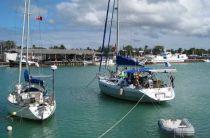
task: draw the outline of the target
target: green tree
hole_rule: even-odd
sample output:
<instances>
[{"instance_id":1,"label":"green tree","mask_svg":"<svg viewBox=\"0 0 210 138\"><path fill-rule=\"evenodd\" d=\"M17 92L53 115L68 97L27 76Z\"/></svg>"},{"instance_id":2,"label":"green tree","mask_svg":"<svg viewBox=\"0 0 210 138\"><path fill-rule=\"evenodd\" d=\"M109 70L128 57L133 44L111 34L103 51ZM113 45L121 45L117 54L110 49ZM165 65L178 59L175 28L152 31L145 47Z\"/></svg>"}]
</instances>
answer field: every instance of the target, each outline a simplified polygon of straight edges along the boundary
<instances>
[{"instance_id":1,"label":"green tree","mask_svg":"<svg viewBox=\"0 0 210 138\"><path fill-rule=\"evenodd\" d=\"M183 51L183 49L182 48L178 48L177 52L180 53L184 52Z\"/></svg>"},{"instance_id":2,"label":"green tree","mask_svg":"<svg viewBox=\"0 0 210 138\"><path fill-rule=\"evenodd\" d=\"M32 49L36 49L36 45L32 45Z\"/></svg>"},{"instance_id":3,"label":"green tree","mask_svg":"<svg viewBox=\"0 0 210 138\"><path fill-rule=\"evenodd\" d=\"M66 49L66 48L62 43L60 46L56 46L56 45L52 47L49 48L51 49Z\"/></svg>"},{"instance_id":4,"label":"green tree","mask_svg":"<svg viewBox=\"0 0 210 138\"><path fill-rule=\"evenodd\" d=\"M143 51L143 48L139 47L141 48L138 48L138 51Z\"/></svg>"},{"instance_id":5,"label":"green tree","mask_svg":"<svg viewBox=\"0 0 210 138\"><path fill-rule=\"evenodd\" d=\"M3 52L4 51L5 51L16 48L16 43L15 42L11 40L6 40L8 41L1 41L0 44Z\"/></svg>"},{"instance_id":6,"label":"green tree","mask_svg":"<svg viewBox=\"0 0 210 138\"><path fill-rule=\"evenodd\" d=\"M173 54L175 54L175 50L174 49L170 49L170 52Z\"/></svg>"},{"instance_id":7,"label":"green tree","mask_svg":"<svg viewBox=\"0 0 210 138\"><path fill-rule=\"evenodd\" d=\"M154 47L152 51L153 51L153 54L158 55L156 54L161 54L164 50L164 46L160 46L158 45Z\"/></svg>"},{"instance_id":8,"label":"green tree","mask_svg":"<svg viewBox=\"0 0 210 138\"><path fill-rule=\"evenodd\" d=\"M89 47L87 47L86 50L93 50Z\"/></svg>"},{"instance_id":9,"label":"green tree","mask_svg":"<svg viewBox=\"0 0 210 138\"><path fill-rule=\"evenodd\" d=\"M144 48L144 54L151 54L151 51L153 50L149 49L149 46L147 45L145 45Z\"/></svg>"},{"instance_id":10,"label":"green tree","mask_svg":"<svg viewBox=\"0 0 210 138\"><path fill-rule=\"evenodd\" d=\"M130 45L128 45L124 47L123 50L125 50L127 54L127 55L132 56L134 52L133 53L134 50L132 46Z\"/></svg>"},{"instance_id":11,"label":"green tree","mask_svg":"<svg viewBox=\"0 0 210 138\"><path fill-rule=\"evenodd\" d=\"M148 48L147 44L146 46L145 44L144 50L146 51Z\"/></svg>"},{"instance_id":12,"label":"green tree","mask_svg":"<svg viewBox=\"0 0 210 138\"><path fill-rule=\"evenodd\" d=\"M125 50L120 50L119 53L120 55L125 56L126 56L126 54Z\"/></svg>"},{"instance_id":13,"label":"green tree","mask_svg":"<svg viewBox=\"0 0 210 138\"><path fill-rule=\"evenodd\" d=\"M61 44L59 49L66 49L66 47L62 44Z\"/></svg>"}]
</instances>

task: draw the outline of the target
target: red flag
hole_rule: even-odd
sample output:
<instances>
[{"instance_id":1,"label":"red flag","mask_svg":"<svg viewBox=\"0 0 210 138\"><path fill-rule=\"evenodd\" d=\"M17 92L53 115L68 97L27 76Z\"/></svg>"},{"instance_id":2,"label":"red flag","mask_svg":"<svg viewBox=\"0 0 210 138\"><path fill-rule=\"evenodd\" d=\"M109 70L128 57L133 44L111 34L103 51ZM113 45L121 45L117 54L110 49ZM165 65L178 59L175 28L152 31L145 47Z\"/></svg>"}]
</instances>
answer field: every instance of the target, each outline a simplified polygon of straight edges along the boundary
<instances>
[{"instance_id":1,"label":"red flag","mask_svg":"<svg viewBox=\"0 0 210 138\"><path fill-rule=\"evenodd\" d=\"M42 21L43 19L43 17L42 16L38 16L37 15L36 20Z\"/></svg>"}]
</instances>

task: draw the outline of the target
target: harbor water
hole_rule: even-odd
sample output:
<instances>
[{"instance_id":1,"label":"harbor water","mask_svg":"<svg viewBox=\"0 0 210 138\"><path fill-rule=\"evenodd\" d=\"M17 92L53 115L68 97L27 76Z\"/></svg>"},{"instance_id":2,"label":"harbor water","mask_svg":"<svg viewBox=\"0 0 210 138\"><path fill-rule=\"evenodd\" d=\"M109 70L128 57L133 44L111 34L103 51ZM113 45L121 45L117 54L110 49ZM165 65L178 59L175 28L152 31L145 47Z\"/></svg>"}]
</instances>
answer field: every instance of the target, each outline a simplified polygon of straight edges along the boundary
<instances>
[{"instance_id":1,"label":"harbor water","mask_svg":"<svg viewBox=\"0 0 210 138\"><path fill-rule=\"evenodd\" d=\"M78 137L91 138L98 137L113 125L117 121L123 117L136 103L132 102L115 99L101 94L98 86L97 79L93 79L98 71L98 67L94 66L87 66L85 67L59 67L56 73L56 92L57 108L53 117L43 122L38 122L19 118L9 117L7 110L7 97L10 91L14 86L17 81L18 75L18 68L12 68L6 67L0 68L0 137L35 138L47 137L51 138L58 137ZM117 137L124 138L128 137L157 138L167 137L159 131L157 123L160 118L188 118L195 128L195 137L206 138L210 138L210 63L190 63L188 64L174 64L177 70L175 74L175 92L176 96L174 100L160 104L153 103L149 104L144 104L140 103L123 121L103 137ZM50 74L50 68L44 67L46 68L40 68L38 72L33 67L30 71L42 74ZM13 131L9 134L5 128L9 125L13 126Z\"/></svg>"}]
</instances>

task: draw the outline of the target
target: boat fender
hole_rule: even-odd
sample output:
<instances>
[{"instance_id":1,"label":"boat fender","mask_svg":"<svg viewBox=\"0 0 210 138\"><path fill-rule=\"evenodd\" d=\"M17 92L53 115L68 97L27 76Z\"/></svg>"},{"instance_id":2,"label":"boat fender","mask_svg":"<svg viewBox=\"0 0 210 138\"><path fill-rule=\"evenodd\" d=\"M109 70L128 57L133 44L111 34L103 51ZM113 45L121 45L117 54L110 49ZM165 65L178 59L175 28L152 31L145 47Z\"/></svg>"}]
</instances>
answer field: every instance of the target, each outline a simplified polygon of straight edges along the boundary
<instances>
[{"instance_id":1,"label":"boat fender","mask_svg":"<svg viewBox=\"0 0 210 138\"><path fill-rule=\"evenodd\" d=\"M12 131L12 126L7 126L7 131L10 132Z\"/></svg>"},{"instance_id":2,"label":"boat fender","mask_svg":"<svg viewBox=\"0 0 210 138\"><path fill-rule=\"evenodd\" d=\"M17 113L16 112L12 112L12 114L14 117Z\"/></svg>"},{"instance_id":3,"label":"boat fender","mask_svg":"<svg viewBox=\"0 0 210 138\"><path fill-rule=\"evenodd\" d=\"M120 88L120 95L124 94L123 93L123 88Z\"/></svg>"}]
</instances>

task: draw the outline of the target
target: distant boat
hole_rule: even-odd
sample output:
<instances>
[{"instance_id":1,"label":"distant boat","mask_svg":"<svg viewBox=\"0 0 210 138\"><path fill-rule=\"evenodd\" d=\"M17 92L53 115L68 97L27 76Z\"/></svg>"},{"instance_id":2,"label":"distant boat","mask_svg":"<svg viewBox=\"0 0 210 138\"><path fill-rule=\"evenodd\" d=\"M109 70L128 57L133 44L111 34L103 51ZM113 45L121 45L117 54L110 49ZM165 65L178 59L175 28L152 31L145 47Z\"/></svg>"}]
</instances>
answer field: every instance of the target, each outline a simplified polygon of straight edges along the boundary
<instances>
[{"instance_id":1,"label":"distant boat","mask_svg":"<svg viewBox=\"0 0 210 138\"><path fill-rule=\"evenodd\" d=\"M162 54L158 55L151 55L146 57L151 60L147 61L153 63L163 63L167 61L171 63L181 63L186 62L184 61L188 59L188 58L186 54L182 54L178 53L172 54L171 52L167 52L165 50Z\"/></svg>"},{"instance_id":2,"label":"distant boat","mask_svg":"<svg viewBox=\"0 0 210 138\"><path fill-rule=\"evenodd\" d=\"M110 71L110 75L104 74L106 75L100 74L101 66L99 67L99 75L98 79L99 87L102 93L109 96L120 99L132 101L137 101L141 100L141 102L159 102L168 101L174 99L175 95L174 90L174 78L171 74L177 70L175 69L170 67L157 69L146 67L143 66L142 63L132 58L119 55L117 51L116 60L116 72ZM167 74L165 76L169 78L168 81L164 81L157 77L155 77L159 74L161 74L161 78L163 73ZM119 38L119 20L117 17L117 38ZM119 8L119 0L117 2L117 8L113 8L117 10L117 16L118 18ZM117 48L119 45L119 39L117 39ZM103 59L101 56L101 65L103 64ZM130 66L134 69L127 69L128 66ZM120 71L119 67L123 67L125 69L121 70ZM110 8L107 8L107 13L109 13L108 10ZM104 44L103 42L102 49L103 49ZM112 7L115 7L115 3L114 6ZM106 24L105 27L106 29Z\"/></svg>"},{"instance_id":3,"label":"distant boat","mask_svg":"<svg viewBox=\"0 0 210 138\"><path fill-rule=\"evenodd\" d=\"M20 55L17 54L19 53L13 52L6 52L5 54L5 58L6 62L9 62L9 66L12 67L18 67L19 65L20 59ZM35 66L39 67L39 63L37 61L39 60L34 56L32 56L30 61L30 59L28 59L29 66ZM26 56L23 56L22 54L22 66L26 66Z\"/></svg>"},{"instance_id":4,"label":"distant boat","mask_svg":"<svg viewBox=\"0 0 210 138\"><path fill-rule=\"evenodd\" d=\"M21 61L22 62L22 66L26 66L26 63L28 62L29 66L34 66L39 67L39 63L34 61L29 60L27 61L26 58L27 57L23 57ZM9 60L9 66L12 67L18 67L19 65L20 59L15 59L17 60Z\"/></svg>"},{"instance_id":5,"label":"distant boat","mask_svg":"<svg viewBox=\"0 0 210 138\"><path fill-rule=\"evenodd\" d=\"M202 60L205 62L210 63L210 59L204 59L206 60Z\"/></svg>"},{"instance_id":6,"label":"distant boat","mask_svg":"<svg viewBox=\"0 0 210 138\"><path fill-rule=\"evenodd\" d=\"M91 61L84 60L83 63L84 66L91 65L93 65L93 62Z\"/></svg>"},{"instance_id":7,"label":"distant boat","mask_svg":"<svg viewBox=\"0 0 210 138\"><path fill-rule=\"evenodd\" d=\"M102 59L101 65L104 66L107 64L109 66L114 66L115 64L114 60L113 59L109 59L109 57L106 62L106 59ZM97 60L93 62L93 65L100 66L100 62L101 61Z\"/></svg>"},{"instance_id":8,"label":"distant boat","mask_svg":"<svg viewBox=\"0 0 210 138\"><path fill-rule=\"evenodd\" d=\"M158 123L160 130L166 133L171 134L174 136L176 136L174 135L182 137L188 136L192 136L196 133L195 132L193 125L187 120L189 119L178 119L174 120L170 119L166 120L164 119L160 119L158 122Z\"/></svg>"},{"instance_id":9,"label":"distant boat","mask_svg":"<svg viewBox=\"0 0 210 138\"><path fill-rule=\"evenodd\" d=\"M23 29L21 48L20 58L19 65L19 75L18 84L15 85L15 87L10 93L7 99L8 103L8 112L13 115L18 117L30 119L35 120L44 120L48 118L54 114L56 107L55 95L54 86L54 77L55 71L57 68L57 66L52 66L51 69L53 73L52 77L53 79L52 89L53 89L51 94L47 91L46 86L44 82L41 78L46 76L41 76L37 77L30 75L29 65L28 58L28 43L26 43L27 53L26 60L25 65L26 63L26 69L24 72L25 83L21 81L22 73L22 64L23 54L22 56L25 39L28 41L29 34L26 37L25 32L29 32L29 22L28 23L28 30ZM27 16L28 20L29 21L30 12L30 0L25 0L25 6L24 19L23 24L25 25L25 21ZM24 29L26 27L24 26L23 26Z\"/></svg>"}]
</instances>

